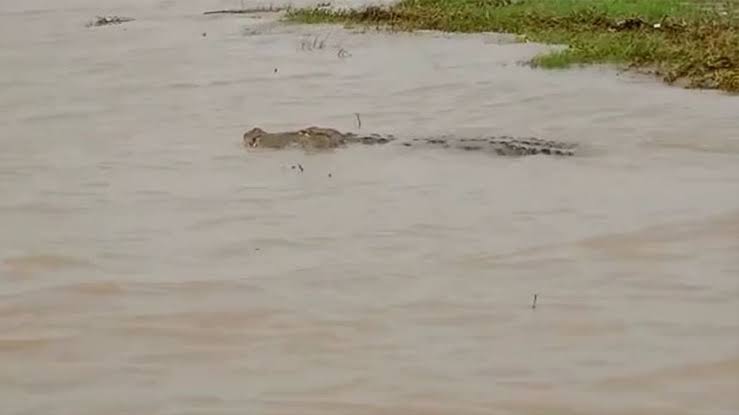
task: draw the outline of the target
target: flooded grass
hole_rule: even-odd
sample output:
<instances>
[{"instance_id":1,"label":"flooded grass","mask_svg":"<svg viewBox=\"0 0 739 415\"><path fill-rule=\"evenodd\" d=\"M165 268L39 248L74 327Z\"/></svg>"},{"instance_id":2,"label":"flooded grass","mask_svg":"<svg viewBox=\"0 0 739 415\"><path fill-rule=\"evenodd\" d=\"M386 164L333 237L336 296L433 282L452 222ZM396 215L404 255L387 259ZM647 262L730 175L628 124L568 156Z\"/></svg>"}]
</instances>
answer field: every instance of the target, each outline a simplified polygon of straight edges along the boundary
<instances>
[{"instance_id":1,"label":"flooded grass","mask_svg":"<svg viewBox=\"0 0 739 415\"><path fill-rule=\"evenodd\" d=\"M366 25L393 30L427 29L454 32L503 32L519 34L522 40L569 45L566 49L535 57L532 62L536 66L546 68L565 68L575 64L612 63L657 74L669 83L678 83L685 86L739 92L739 3L735 0L719 2L672 0L402 0L389 7L370 6L361 9L331 10L323 8L290 10L286 16L291 21L307 23L342 23Z\"/></svg>"}]
</instances>

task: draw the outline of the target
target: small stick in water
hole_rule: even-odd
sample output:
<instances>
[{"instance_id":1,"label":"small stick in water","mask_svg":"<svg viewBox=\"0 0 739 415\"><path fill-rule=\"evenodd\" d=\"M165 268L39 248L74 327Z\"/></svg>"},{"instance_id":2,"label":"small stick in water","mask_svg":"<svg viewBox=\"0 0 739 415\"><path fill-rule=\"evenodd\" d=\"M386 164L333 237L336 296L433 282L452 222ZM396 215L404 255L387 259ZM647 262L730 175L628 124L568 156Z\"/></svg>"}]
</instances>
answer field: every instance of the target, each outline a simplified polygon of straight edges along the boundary
<instances>
[{"instance_id":1,"label":"small stick in water","mask_svg":"<svg viewBox=\"0 0 739 415\"><path fill-rule=\"evenodd\" d=\"M361 124L362 126L360 115L359 113L355 113L355 116L357 120L358 129L361 129Z\"/></svg>"},{"instance_id":2,"label":"small stick in water","mask_svg":"<svg viewBox=\"0 0 739 415\"><path fill-rule=\"evenodd\" d=\"M538 294L534 294L533 301L531 308L533 309L537 308L536 307L537 302Z\"/></svg>"},{"instance_id":3,"label":"small stick in water","mask_svg":"<svg viewBox=\"0 0 739 415\"><path fill-rule=\"evenodd\" d=\"M275 6L263 7L245 8L243 6L239 9L231 9L217 10L207 11L203 12L204 15L227 14L252 14L261 13L276 12L280 12L284 10L289 9L289 7Z\"/></svg>"}]
</instances>

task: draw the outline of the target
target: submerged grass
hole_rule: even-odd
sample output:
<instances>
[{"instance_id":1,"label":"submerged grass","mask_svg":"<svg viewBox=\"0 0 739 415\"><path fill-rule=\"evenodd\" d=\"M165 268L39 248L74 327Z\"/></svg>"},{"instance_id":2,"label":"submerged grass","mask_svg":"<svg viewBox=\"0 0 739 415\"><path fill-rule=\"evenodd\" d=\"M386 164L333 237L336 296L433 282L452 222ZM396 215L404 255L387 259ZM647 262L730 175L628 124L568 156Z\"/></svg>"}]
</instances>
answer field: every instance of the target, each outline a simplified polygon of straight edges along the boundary
<instances>
[{"instance_id":1,"label":"submerged grass","mask_svg":"<svg viewBox=\"0 0 739 415\"><path fill-rule=\"evenodd\" d=\"M739 93L739 0L711 1L689 0L402 0L389 7L367 7L362 9L332 10L323 8L291 10L287 16L289 20L306 23L348 23L381 27L396 30L426 29L453 32L476 32L489 31L515 33L531 41L569 45L567 49L535 57L531 63L542 68L562 68L577 64L607 63L624 64L632 68L650 71L660 75L669 83L679 82L688 87L715 88Z\"/></svg>"}]
</instances>

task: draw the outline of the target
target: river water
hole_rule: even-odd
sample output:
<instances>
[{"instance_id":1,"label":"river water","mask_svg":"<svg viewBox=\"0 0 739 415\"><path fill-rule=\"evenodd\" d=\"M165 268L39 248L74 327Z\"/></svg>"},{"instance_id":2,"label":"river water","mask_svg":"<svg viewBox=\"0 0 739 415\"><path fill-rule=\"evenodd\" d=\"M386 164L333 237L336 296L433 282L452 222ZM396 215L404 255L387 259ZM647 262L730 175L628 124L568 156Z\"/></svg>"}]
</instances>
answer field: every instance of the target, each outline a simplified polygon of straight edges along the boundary
<instances>
[{"instance_id":1,"label":"river water","mask_svg":"<svg viewBox=\"0 0 739 415\"><path fill-rule=\"evenodd\" d=\"M238 1L0 0L0 400L4 414L31 415L204 414L675 414L726 415L739 413L739 98L715 92L682 90L647 78L599 68L541 72L520 64L545 46L513 43L497 35L394 34L343 30L336 26L283 25L273 16L202 16L205 10L240 6ZM531 157L515 159L463 152L360 146L317 155L291 151L250 153L241 147L241 134L253 126L279 131L312 125L392 134L528 135L581 143L583 154L570 158ZM119 26L87 28L84 23L103 13L131 16L138 20Z\"/></svg>"}]
</instances>

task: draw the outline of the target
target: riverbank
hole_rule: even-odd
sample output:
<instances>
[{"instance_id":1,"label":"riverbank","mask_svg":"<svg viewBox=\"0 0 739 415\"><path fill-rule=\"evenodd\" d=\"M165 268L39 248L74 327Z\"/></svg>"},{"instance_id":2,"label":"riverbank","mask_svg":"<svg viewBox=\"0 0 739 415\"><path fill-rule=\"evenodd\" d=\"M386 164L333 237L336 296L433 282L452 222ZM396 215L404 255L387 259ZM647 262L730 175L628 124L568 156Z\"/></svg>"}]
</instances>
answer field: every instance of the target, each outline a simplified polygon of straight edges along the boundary
<instances>
[{"instance_id":1,"label":"riverbank","mask_svg":"<svg viewBox=\"0 0 739 415\"><path fill-rule=\"evenodd\" d=\"M666 82L693 88L717 89L739 93L739 4L734 0L722 2L720 7L712 7L705 2L687 2L683 0L649 0L641 1L617 0L402 0L389 7L372 6L359 9L339 10L312 8L290 10L286 17L289 21L305 23L341 23L373 26L384 29L405 31L419 29L455 32L502 32L520 34L520 40L569 45L566 49L535 57L531 63L542 68L564 68L578 64L608 63L656 74Z\"/></svg>"}]
</instances>

